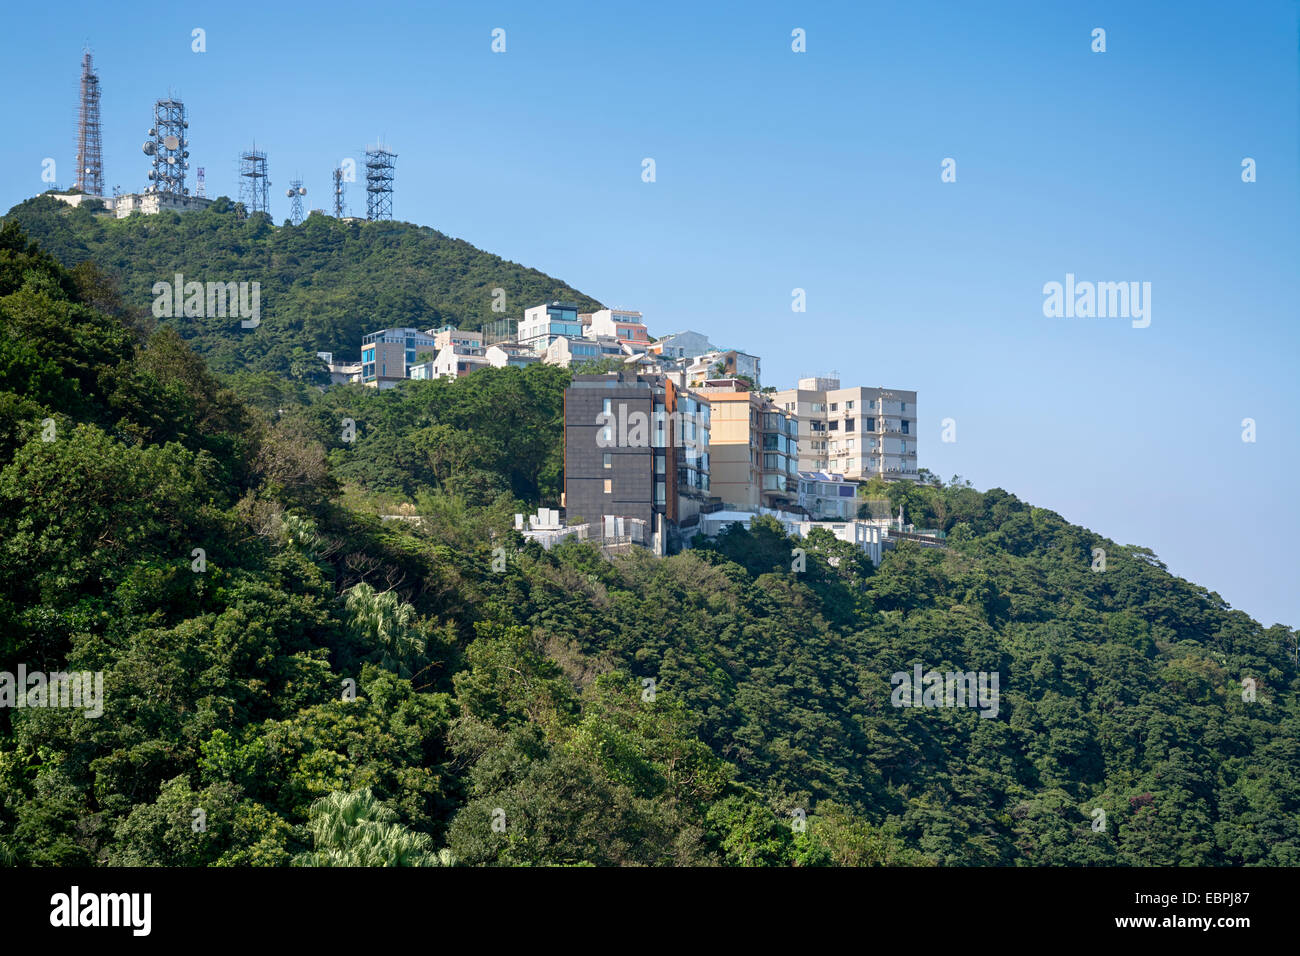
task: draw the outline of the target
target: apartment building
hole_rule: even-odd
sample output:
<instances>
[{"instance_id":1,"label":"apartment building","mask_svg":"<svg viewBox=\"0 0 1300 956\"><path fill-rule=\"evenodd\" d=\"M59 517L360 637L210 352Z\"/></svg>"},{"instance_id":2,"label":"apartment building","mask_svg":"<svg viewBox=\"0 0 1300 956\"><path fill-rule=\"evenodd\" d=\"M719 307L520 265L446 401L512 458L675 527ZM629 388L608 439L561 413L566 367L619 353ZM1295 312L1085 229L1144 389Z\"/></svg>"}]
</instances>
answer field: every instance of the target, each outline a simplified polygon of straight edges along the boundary
<instances>
[{"instance_id":1,"label":"apartment building","mask_svg":"<svg viewBox=\"0 0 1300 956\"><path fill-rule=\"evenodd\" d=\"M407 377L407 369L417 363L417 355L422 352L436 352L435 333L411 328L390 328L367 334L363 337L361 349L361 382L368 386L383 389L392 387Z\"/></svg>"},{"instance_id":2,"label":"apartment building","mask_svg":"<svg viewBox=\"0 0 1300 956\"><path fill-rule=\"evenodd\" d=\"M483 348L485 343L482 331L463 331L448 325L432 331L435 352L449 346L460 346L468 348Z\"/></svg>"},{"instance_id":3,"label":"apartment building","mask_svg":"<svg viewBox=\"0 0 1300 956\"><path fill-rule=\"evenodd\" d=\"M540 357L535 354L528 348L516 343L502 342L487 347L483 352L489 366L501 368L508 367L525 367L540 361Z\"/></svg>"},{"instance_id":4,"label":"apartment building","mask_svg":"<svg viewBox=\"0 0 1300 956\"><path fill-rule=\"evenodd\" d=\"M408 367L408 377L417 380L463 377L484 368L524 367L538 362L539 358L526 348L515 343L499 343L486 347L456 343L446 345L439 349L435 357Z\"/></svg>"},{"instance_id":5,"label":"apartment building","mask_svg":"<svg viewBox=\"0 0 1300 956\"><path fill-rule=\"evenodd\" d=\"M528 347L537 354L541 354L559 337L579 338L583 336L583 328L576 305L559 302L549 302L525 310L524 317L519 323L517 337L519 343Z\"/></svg>"},{"instance_id":6,"label":"apartment building","mask_svg":"<svg viewBox=\"0 0 1300 956\"><path fill-rule=\"evenodd\" d=\"M759 357L733 349L708 351L695 357L685 367L687 387L698 387L708 380L745 376L756 386L761 385Z\"/></svg>"},{"instance_id":7,"label":"apartment building","mask_svg":"<svg viewBox=\"0 0 1300 956\"><path fill-rule=\"evenodd\" d=\"M865 480L878 475L888 479L918 480L916 391L895 389L856 387L842 388L839 379L832 377L814 377L799 380L797 388L775 392L771 396L773 402L799 419L798 463L800 471L836 472L851 480Z\"/></svg>"},{"instance_id":8,"label":"apartment building","mask_svg":"<svg viewBox=\"0 0 1300 956\"><path fill-rule=\"evenodd\" d=\"M710 493L709 408L700 398L682 392L667 378L621 371L589 376L576 376L564 396L565 487L563 501L569 525L590 523L599 537L615 537L621 519L646 523L663 543L678 523L697 514Z\"/></svg>"},{"instance_id":9,"label":"apartment building","mask_svg":"<svg viewBox=\"0 0 1300 956\"><path fill-rule=\"evenodd\" d=\"M688 330L667 334L648 346L648 351L663 358L685 363L709 352L719 351L704 334Z\"/></svg>"},{"instance_id":10,"label":"apartment building","mask_svg":"<svg viewBox=\"0 0 1300 956\"><path fill-rule=\"evenodd\" d=\"M332 352L321 351L316 353L328 370L331 385L347 384L360 381L362 366L361 362L335 362Z\"/></svg>"},{"instance_id":11,"label":"apartment building","mask_svg":"<svg viewBox=\"0 0 1300 956\"><path fill-rule=\"evenodd\" d=\"M859 486L858 482L845 479L843 475L801 471L798 475L798 505L813 519L843 521L857 518L858 508L857 494Z\"/></svg>"},{"instance_id":12,"label":"apartment building","mask_svg":"<svg viewBox=\"0 0 1300 956\"><path fill-rule=\"evenodd\" d=\"M650 344L648 332L639 311L605 309L580 316L584 328L583 335L589 338L608 337L646 347Z\"/></svg>"},{"instance_id":13,"label":"apartment building","mask_svg":"<svg viewBox=\"0 0 1300 956\"><path fill-rule=\"evenodd\" d=\"M608 358L625 358L634 353L630 346L611 336L587 337L559 336L541 352L541 360L546 363L568 367L586 362L593 362Z\"/></svg>"},{"instance_id":14,"label":"apartment building","mask_svg":"<svg viewBox=\"0 0 1300 956\"><path fill-rule=\"evenodd\" d=\"M775 406L768 398L737 379L706 380L696 393L710 404L710 474L712 494L729 507L743 510L764 507L777 509L790 507L798 501L798 449L799 423L794 416Z\"/></svg>"}]
</instances>

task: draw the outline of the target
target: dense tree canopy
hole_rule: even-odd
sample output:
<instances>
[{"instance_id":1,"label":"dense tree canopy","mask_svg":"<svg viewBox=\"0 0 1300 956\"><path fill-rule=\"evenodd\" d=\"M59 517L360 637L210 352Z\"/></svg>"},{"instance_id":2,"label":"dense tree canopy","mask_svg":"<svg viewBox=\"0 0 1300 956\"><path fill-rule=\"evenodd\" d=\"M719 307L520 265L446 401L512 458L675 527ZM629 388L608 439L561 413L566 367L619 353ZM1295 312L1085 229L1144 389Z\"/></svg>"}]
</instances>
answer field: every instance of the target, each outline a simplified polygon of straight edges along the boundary
<instances>
[{"instance_id":1,"label":"dense tree canopy","mask_svg":"<svg viewBox=\"0 0 1300 956\"><path fill-rule=\"evenodd\" d=\"M317 351L330 351L340 359L357 360L363 334L388 327L434 328L449 324L468 330L521 314L525 308L555 299L576 303L587 311L601 305L559 280L488 253L431 229L401 222L344 222L325 215L309 215L302 224L275 226L265 213L244 217L242 207L222 197L202 212L139 214L120 220L71 207L45 194L19 204L7 215L68 267L90 260L113 272L129 310L151 323L155 282L173 282L177 272L188 282L259 282L260 325L246 330L238 318L209 316L157 319L175 327L212 368L224 374L251 368L324 384Z\"/></svg>"},{"instance_id":2,"label":"dense tree canopy","mask_svg":"<svg viewBox=\"0 0 1300 956\"><path fill-rule=\"evenodd\" d=\"M0 671L83 671L103 674L102 716L67 707L0 707L0 861L28 865L897 865L1300 864L1300 716L1296 632L1280 624L1266 629L1207 590L1171 575L1146 548L1113 543L998 489L980 492L961 481L873 489L903 502L911 519L948 532L946 551L899 546L877 566L825 533L797 543L764 519L668 559L638 552L609 561L579 542L544 551L513 532L511 513L554 502L561 486L561 403L568 372L545 367L483 371L460 381L405 383L395 390L317 389L263 371L216 378L185 342L192 330L142 327L93 265L68 271L8 222L0 232ZM999 675L999 708L895 707L892 676L914 668ZM239 248L247 224L218 209L160 226ZM147 238L154 226L133 221L101 227ZM807 549L803 570L792 570L792 548Z\"/></svg>"}]
</instances>

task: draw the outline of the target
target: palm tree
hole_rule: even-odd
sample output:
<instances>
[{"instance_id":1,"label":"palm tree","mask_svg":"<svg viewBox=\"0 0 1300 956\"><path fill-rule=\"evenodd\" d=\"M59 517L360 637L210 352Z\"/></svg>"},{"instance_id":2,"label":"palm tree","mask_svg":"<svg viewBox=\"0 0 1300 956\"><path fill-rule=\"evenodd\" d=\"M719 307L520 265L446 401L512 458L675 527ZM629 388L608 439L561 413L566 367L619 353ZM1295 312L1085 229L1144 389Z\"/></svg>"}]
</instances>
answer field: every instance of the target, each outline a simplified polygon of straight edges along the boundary
<instances>
[{"instance_id":1,"label":"palm tree","mask_svg":"<svg viewBox=\"0 0 1300 956\"><path fill-rule=\"evenodd\" d=\"M368 583L360 582L345 593L345 607L348 629L364 643L381 651L381 666L400 674L404 672L409 675L413 662L425 652L425 640L418 630L417 614L413 606L400 601L394 592L377 592Z\"/></svg>"},{"instance_id":2,"label":"palm tree","mask_svg":"<svg viewBox=\"0 0 1300 956\"><path fill-rule=\"evenodd\" d=\"M370 788L351 792L335 791L315 801L310 809L307 829L312 836L314 851L296 856L293 862L295 866L451 866L457 862L448 849L434 852L429 834L411 831L400 824L396 813L376 799Z\"/></svg>"},{"instance_id":3,"label":"palm tree","mask_svg":"<svg viewBox=\"0 0 1300 956\"><path fill-rule=\"evenodd\" d=\"M310 560L316 560L319 556L321 541L314 522L295 514L286 513L280 516L280 531L285 543L294 546L307 555Z\"/></svg>"}]
</instances>

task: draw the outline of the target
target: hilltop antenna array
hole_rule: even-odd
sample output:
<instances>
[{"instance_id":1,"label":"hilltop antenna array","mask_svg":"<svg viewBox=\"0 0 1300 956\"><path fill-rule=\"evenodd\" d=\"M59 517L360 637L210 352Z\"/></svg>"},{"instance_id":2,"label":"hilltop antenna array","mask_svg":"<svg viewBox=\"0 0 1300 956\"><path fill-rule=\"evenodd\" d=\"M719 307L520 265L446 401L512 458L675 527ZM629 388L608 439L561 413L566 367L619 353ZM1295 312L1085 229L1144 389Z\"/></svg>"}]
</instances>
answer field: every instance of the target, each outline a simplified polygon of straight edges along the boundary
<instances>
[{"instance_id":1,"label":"hilltop antenna array","mask_svg":"<svg viewBox=\"0 0 1300 956\"><path fill-rule=\"evenodd\" d=\"M334 217L340 219L344 217L345 207L345 203L344 199L345 189L343 175L343 168L340 166L334 168L332 172L332 176L334 196Z\"/></svg>"},{"instance_id":2,"label":"hilltop antenna array","mask_svg":"<svg viewBox=\"0 0 1300 956\"><path fill-rule=\"evenodd\" d=\"M147 175L151 183L146 191L188 196L188 189L184 186L185 172L188 168L188 125L185 108L182 101L170 98L157 100L154 109L154 124L147 133L151 138L142 145L143 152L152 157L152 168Z\"/></svg>"},{"instance_id":3,"label":"hilltop antenna array","mask_svg":"<svg viewBox=\"0 0 1300 956\"><path fill-rule=\"evenodd\" d=\"M100 124L100 90L98 77L93 67L92 54L86 50L83 54L80 93L80 110L78 128L77 171L75 186L84 193L95 196L103 196L103 173L102 144Z\"/></svg>"},{"instance_id":4,"label":"hilltop antenna array","mask_svg":"<svg viewBox=\"0 0 1300 956\"><path fill-rule=\"evenodd\" d=\"M290 221L295 225L300 225L303 220L303 198L307 192L301 180L292 180L286 193L291 201Z\"/></svg>"},{"instance_id":5,"label":"hilltop antenna array","mask_svg":"<svg viewBox=\"0 0 1300 956\"><path fill-rule=\"evenodd\" d=\"M374 148L366 150L367 210L367 221L392 220L392 197L396 154L378 145Z\"/></svg>"},{"instance_id":6,"label":"hilltop antenna array","mask_svg":"<svg viewBox=\"0 0 1300 956\"><path fill-rule=\"evenodd\" d=\"M268 177L267 154L263 151L258 151L254 143L253 149L240 154L240 200L243 204L247 214L251 215L257 212L269 213L269 190L270 182Z\"/></svg>"}]
</instances>

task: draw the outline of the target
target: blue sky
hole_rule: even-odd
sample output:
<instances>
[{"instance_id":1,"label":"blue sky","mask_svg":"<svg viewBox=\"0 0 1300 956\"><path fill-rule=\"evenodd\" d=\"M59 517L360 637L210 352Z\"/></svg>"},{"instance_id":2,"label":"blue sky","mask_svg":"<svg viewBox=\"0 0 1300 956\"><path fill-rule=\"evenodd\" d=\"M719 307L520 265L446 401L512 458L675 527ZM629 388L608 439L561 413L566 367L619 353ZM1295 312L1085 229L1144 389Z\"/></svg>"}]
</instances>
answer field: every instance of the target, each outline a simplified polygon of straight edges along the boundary
<instances>
[{"instance_id":1,"label":"blue sky","mask_svg":"<svg viewBox=\"0 0 1300 956\"><path fill-rule=\"evenodd\" d=\"M610 305L642 309L653 334L690 327L762 356L765 385L837 370L844 383L918 390L921 466L1006 490L1114 539L1151 547L1170 567L1265 622L1300 624L1299 496L1296 491L1300 282L1300 86L1296 3L969 3L341 4L213 4L180 14L140 3L10 6L0 44L3 79L0 208L43 190L41 160L55 157L62 185L72 180L80 48L89 42L102 77L106 182L136 191L148 166L140 150L154 98L174 91L190 109L193 166L206 166L209 195L236 193L236 154L255 140L269 152L276 221L289 213L282 187L301 174L312 206L327 206L330 167L381 137L398 153L395 217L427 225L558 277ZM1135 330L1126 319L1044 318L1042 286L1071 272L1082 280L1151 282L1151 326ZM1242 158L1256 159L1258 182L1241 182ZM942 419L956 419L957 442L940 442ZM790 311L793 288L806 289L807 313ZM491 30L506 29L506 53L491 53ZM940 182L940 163L955 158L957 182ZM793 28L806 30L807 53L791 52ZM206 30L207 53L191 52L194 27ZM1257 421L1257 442L1242 442L1242 418ZM1106 53L1091 52L1093 28L1106 29ZM656 182L641 181L644 157L656 160ZM351 211L364 211L364 191L352 186Z\"/></svg>"}]
</instances>

